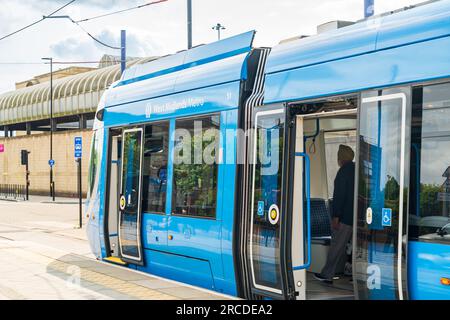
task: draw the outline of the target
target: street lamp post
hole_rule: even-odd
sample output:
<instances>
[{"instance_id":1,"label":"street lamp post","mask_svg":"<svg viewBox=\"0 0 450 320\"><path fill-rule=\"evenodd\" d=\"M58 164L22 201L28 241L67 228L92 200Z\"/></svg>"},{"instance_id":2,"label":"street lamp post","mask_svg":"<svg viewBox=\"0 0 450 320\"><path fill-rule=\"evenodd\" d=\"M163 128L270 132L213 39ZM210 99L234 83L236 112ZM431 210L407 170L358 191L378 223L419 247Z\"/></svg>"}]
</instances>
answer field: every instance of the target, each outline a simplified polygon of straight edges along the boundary
<instances>
[{"instance_id":1,"label":"street lamp post","mask_svg":"<svg viewBox=\"0 0 450 320\"><path fill-rule=\"evenodd\" d=\"M55 186L53 178L53 126L53 72L53 58L42 58L42 60L49 61L50 65L50 157L49 161L50 169L50 197L51 195L53 201L55 201Z\"/></svg>"},{"instance_id":2,"label":"street lamp post","mask_svg":"<svg viewBox=\"0 0 450 320\"><path fill-rule=\"evenodd\" d=\"M226 29L222 24L218 23L216 23L218 24L212 27L213 30L217 30L218 34L218 39L220 42L221 38L221 30L225 30Z\"/></svg>"}]
</instances>

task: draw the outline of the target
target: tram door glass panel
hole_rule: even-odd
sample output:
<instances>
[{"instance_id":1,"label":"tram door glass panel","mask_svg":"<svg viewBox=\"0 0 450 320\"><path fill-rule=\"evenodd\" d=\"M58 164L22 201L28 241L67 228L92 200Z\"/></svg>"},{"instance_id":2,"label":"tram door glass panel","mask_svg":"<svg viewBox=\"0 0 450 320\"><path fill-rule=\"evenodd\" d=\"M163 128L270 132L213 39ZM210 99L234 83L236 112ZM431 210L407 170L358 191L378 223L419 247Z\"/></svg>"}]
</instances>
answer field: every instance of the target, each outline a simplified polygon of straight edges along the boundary
<instances>
[{"instance_id":1,"label":"tram door glass panel","mask_svg":"<svg viewBox=\"0 0 450 320\"><path fill-rule=\"evenodd\" d=\"M141 213L140 199L142 160L142 143L143 129L132 129L130 130L125 130L123 134L123 148L122 163L121 186L121 195L119 201L120 212L119 227L119 234L121 253L123 258L135 261L142 261L140 233Z\"/></svg>"},{"instance_id":2,"label":"tram door glass panel","mask_svg":"<svg viewBox=\"0 0 450 320\"><path fill-rule=\"evenodd\" d=\"M449 125L450 113L450 83L414 88L413 94L411 160L411 191L409 217L409 238L416 241L420 241L445 244L450 245L450 129Z\"/></svg>"},{"instance_id":3,"label":"tram door glass panel","mask_svg":"<svg viewBox=\"0 0 450 320\"><path fill-rule=\"evenodd\" d=\"M165 214L167 186L167 171L169 136L169 122L163 122L161 123L147 125L145 129L144 150L144 159L142 171L143 177L142 211L143 212Z\"/></svg>"},{"instance_id":4,"label":"tram door glass panel","mask_svg":"<svg viewBox=\"0 0 450 320\"><path fill-rule=\"evenodd\" d=\"M268 291L277 294L282 294L282 288L280 252L280 228L282 216L281 214L282 166L284 130L284 111L265 111L257 113L255 121L256 125L253 153L253 168L251 230L250 242L249 246L253 284L256 289Z\"/></svg>"},{"instance_id":5,"label":"tram door glass panel","mask_svg":"<svg viewBox=\"0 0 450 320\"><path fill-rule=\"evenodd\" d=\"M409 158L409 130L410 116L409 97L409 89L397 89L367 92L363 94L359 120L359 144L357 202L357 229L354 274L357 280L358 294L359 299L401 299L406 298L406 256L407 210L408 182L407 177Z\"/></svg>"}]
</instances>

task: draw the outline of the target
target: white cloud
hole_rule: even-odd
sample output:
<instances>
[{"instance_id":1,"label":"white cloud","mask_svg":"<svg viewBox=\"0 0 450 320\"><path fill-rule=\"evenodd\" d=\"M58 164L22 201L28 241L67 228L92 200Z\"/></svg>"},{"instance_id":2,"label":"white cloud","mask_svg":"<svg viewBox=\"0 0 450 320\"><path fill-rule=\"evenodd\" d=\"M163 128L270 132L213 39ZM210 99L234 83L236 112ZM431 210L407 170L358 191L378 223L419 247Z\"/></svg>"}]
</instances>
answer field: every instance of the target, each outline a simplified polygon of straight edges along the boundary
<instances>
[{"instance_id":1,"label":"white cloud","mask_svg":"<svg viewBox=\"0 0 450 320\"><path fill-rule=\"evenodd\" d=\"M106 53L117 55L121 54L118 50L110 49L94 41L86 34L82 34L68 38L51 45L50 48L53 56L60 59L80 61L87 60L94 61ZM154 56L158 54L161 50L159 46L154 41L149 34L140 30L127 29L127 55L134 57ZM108 45L118 47L120 46L120 30L104 29L97 34L93 34L95 38Z\"/></svg>"},{"instance_id":2,"label":"white cloud","mask_svg":"<svg viewBox=\"0 0 450 320\"><path fill-rule=\"evenodd\" d=\"M283 39L302 34L314 34L318 24L337 19L346 20L360 20L363 16L363 0L225 0L193 0L193 36L194 44L208 43L216 40L217 34L210 28L219 22L226 26L222 36L227 37L251 30L258 30L255 45L260 46L273 46ZM120 29L126 29L128 33L129 55L162 55L172 53L186 48L186 0L170 0L153 6L83 23L84 28L109 43L118 45ZM97 60L105 53L118 53L101 47L68 20L56 19L46 21L0 42L0 62L39 62L41 57L53 55L62 60ZM27 0L20 1L0 0L0 36L17 29L51 12L69 0ZM57 14L69 15L76 20L148 2L144 0L79 0ZM48 65L0 65L0 92L14 90L14 83L48 71ZM423 1L421 0L376 0L376 14Z\"/></svg>"}]
</instances>

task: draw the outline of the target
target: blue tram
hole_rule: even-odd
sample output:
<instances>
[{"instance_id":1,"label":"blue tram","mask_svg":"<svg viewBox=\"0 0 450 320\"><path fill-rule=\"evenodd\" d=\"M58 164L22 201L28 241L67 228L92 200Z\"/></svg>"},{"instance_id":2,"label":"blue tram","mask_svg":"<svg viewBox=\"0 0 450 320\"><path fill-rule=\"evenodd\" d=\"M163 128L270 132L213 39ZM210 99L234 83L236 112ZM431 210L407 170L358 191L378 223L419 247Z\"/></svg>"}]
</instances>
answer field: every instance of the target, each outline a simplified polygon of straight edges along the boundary
<instances>
[{"instance_id":1,"label":"blue tram","mask_svg":"<svg viewBox=\"0 0 450 320\"><path fill-rule=\"evenodd\" d=\"M252 47L254 31L131 67L104 94L97 111L92 144L86 209L88 236L92 251L100 259L142 271L247 299L450 299L450 132L447 124L450 116L450 1L444 0L367 19L345 27L268 48ZM334 177L337 171L336 151L339 144L350 145L355 151L354 231L348 259L343 258L338 268L342 274L333 286L323 287L310 276L322 268L330 245L330 216Z\"/></svg>"}]
</instances>

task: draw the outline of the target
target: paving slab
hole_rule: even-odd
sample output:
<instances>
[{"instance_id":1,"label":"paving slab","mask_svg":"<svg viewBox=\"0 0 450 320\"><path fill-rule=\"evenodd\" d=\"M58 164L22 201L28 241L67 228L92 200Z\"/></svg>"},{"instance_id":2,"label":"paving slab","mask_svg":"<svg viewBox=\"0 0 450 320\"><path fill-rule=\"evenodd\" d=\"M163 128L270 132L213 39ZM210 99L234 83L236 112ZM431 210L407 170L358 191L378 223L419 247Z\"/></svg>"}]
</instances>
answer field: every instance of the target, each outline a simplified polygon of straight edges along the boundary
<instances>
[{"instance_id":1,"label":"paving slab","mask_svg":"<svg viewBox=\"0 0 450 320\"><path fill-rule=\"evenodd\" d=\"M45 197L32 197L30 202L18 202L0 201L0 300L11 299L69 300L74 299L104 300L117 299L121 300L138 299L148 300L187 299L234 299L234 298L166 279L96 260L91 253L84 230L74 228L78 221L78 208L72 199L58 199L57 203L53 203Z\"/></svg>"}]
</instances>

